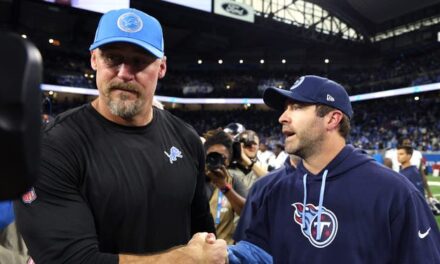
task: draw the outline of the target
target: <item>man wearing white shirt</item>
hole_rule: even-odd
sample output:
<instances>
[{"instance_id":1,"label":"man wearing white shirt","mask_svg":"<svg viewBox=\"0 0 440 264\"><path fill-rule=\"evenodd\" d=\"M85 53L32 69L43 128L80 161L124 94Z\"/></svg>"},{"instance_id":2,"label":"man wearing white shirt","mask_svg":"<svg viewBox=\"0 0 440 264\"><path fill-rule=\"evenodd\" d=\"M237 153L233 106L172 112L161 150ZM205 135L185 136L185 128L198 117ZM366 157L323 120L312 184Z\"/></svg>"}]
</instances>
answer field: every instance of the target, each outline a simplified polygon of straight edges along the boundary
<instances>
[{"instance_id":1,"label":"man wearing white shirt","mask_svg":"<svg viewBox=\"0 0 440 264\"><path fill-rule=\"evenodd\" d=\"M269 161L274 157L275 157L274 153L270 150L268 148L267 144L264 142L260 142L259 147L259 149L257 153L257 157L261 164L266 167L269 165Z\"/></svg>"},{"instance_id":2,"label":"man wearing white shirt","mask_svg":"<svg viewBox=\"0 0 440 264\"><path fill-rule=\"evenodd\" d=\"M284 151L284 147L282 144L278 143L275 145L274 152L274 156L269 160L268 169L269 171L280 168L284 163L288 156L288 154Z\"/></svg>"}]
</instances>

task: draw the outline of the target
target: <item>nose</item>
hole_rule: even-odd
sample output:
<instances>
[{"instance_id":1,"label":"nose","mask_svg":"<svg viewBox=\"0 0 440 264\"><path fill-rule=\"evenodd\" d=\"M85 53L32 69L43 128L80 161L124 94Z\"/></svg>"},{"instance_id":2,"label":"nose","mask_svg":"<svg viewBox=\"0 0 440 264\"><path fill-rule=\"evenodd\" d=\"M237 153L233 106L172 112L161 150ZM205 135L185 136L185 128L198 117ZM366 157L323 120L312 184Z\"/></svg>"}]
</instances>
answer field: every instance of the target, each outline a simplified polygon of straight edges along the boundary
<instances>
[{"instance_id":1,"label":"nose","mask_svg":"<svg viewBox=\"0 0 440 264\"><path fill-rule=\"evenodd\" d=\"M290 119L287 113L287 108L281 115L279 118L279 120L278 120L280 124L282 124L289 123L290 121Z\"/></svg>"},{"instance_id":2,"label":"nose","mask_svg":"<svg viewBox=\"0 0 440 264\"><path fill-rule=\"evenodd\" d=\"M118 72L118 77L123 80L125 81L129 81L133 79L134 79L134 75L135 75L133 67L129 64L125 63L123 63L119 65Z\"/></svg>"}]
</instances>

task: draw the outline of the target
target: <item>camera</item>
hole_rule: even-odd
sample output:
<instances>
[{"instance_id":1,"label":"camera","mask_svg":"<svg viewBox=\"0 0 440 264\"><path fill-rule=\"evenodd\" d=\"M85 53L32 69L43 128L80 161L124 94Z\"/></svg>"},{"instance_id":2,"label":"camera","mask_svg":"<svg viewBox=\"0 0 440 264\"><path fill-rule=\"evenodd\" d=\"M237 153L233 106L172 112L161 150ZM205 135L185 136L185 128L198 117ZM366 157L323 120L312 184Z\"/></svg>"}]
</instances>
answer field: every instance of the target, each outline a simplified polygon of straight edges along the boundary
<instances>
[{"instance_id":1,"label":"camera","mask_svg":"<svg viewBox=\"0 0 440 264\"><path fill-rule=\"evenodd\" d=\"M241 159L241 143L243 143L244 147L250 147L257 142L256 136L257 136L255 132L248 130L247 130L243 132L234 137L234 140L232 148L232 161L235 162L239 162Z\"/></svg>"},{"instance_id":2,"label":"camera","mask_svg":"<svg viewBox=\"0 0 440 264\"><path fill-rule=\"evenodd\" d=\"M206 163L208 170L213 171L214 171L221 168L221 166L225 165L225 157L221 154L217 152L212 152L206 155Z\"/></svg>"}]
</instances>

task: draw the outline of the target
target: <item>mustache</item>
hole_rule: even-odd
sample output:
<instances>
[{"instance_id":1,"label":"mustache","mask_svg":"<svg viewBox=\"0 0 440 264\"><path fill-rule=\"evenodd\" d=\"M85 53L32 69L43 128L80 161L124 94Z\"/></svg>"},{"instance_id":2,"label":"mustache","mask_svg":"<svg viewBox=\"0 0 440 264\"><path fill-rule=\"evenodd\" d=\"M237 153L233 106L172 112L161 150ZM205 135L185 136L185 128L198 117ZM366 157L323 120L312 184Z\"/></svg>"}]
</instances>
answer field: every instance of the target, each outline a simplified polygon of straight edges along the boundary
<instances>
[{"instance_id":1,"label":"mustache","mask_svg":"<svg viewBox=\"0 0 440 264\"><path fill-rule=\"evenodd\" d=\"M130 83L121 83L111 82L113 83L109 83L108 87L107 87L109 91L118 89L119 90L125 90L127 91L139 93L140 89L137 85Z\"/></svg>"}]
</instances>

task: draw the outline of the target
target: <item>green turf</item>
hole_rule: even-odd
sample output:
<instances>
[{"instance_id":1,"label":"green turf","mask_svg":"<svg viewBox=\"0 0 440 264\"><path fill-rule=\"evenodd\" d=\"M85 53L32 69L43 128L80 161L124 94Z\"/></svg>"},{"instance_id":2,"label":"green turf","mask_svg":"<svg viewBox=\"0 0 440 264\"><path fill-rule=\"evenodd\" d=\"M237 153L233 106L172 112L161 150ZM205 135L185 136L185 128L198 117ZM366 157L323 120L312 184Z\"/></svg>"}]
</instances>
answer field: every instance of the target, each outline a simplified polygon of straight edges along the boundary
<instances>
[{"instance_id":1,"label":"green turf","mask_svg":"<svg viewBox=\"0 0 440 264\"><path fill-rule=\"evenodd\" d=\"M434 196L437 200L440 200L440 186L436 186L430 185L430 188ZM440 177L436 177L428 176L428 182L440 182ZM437 215L436 220L440 228L440 216L438 216Z\"/></svg>"}]
</instances>

